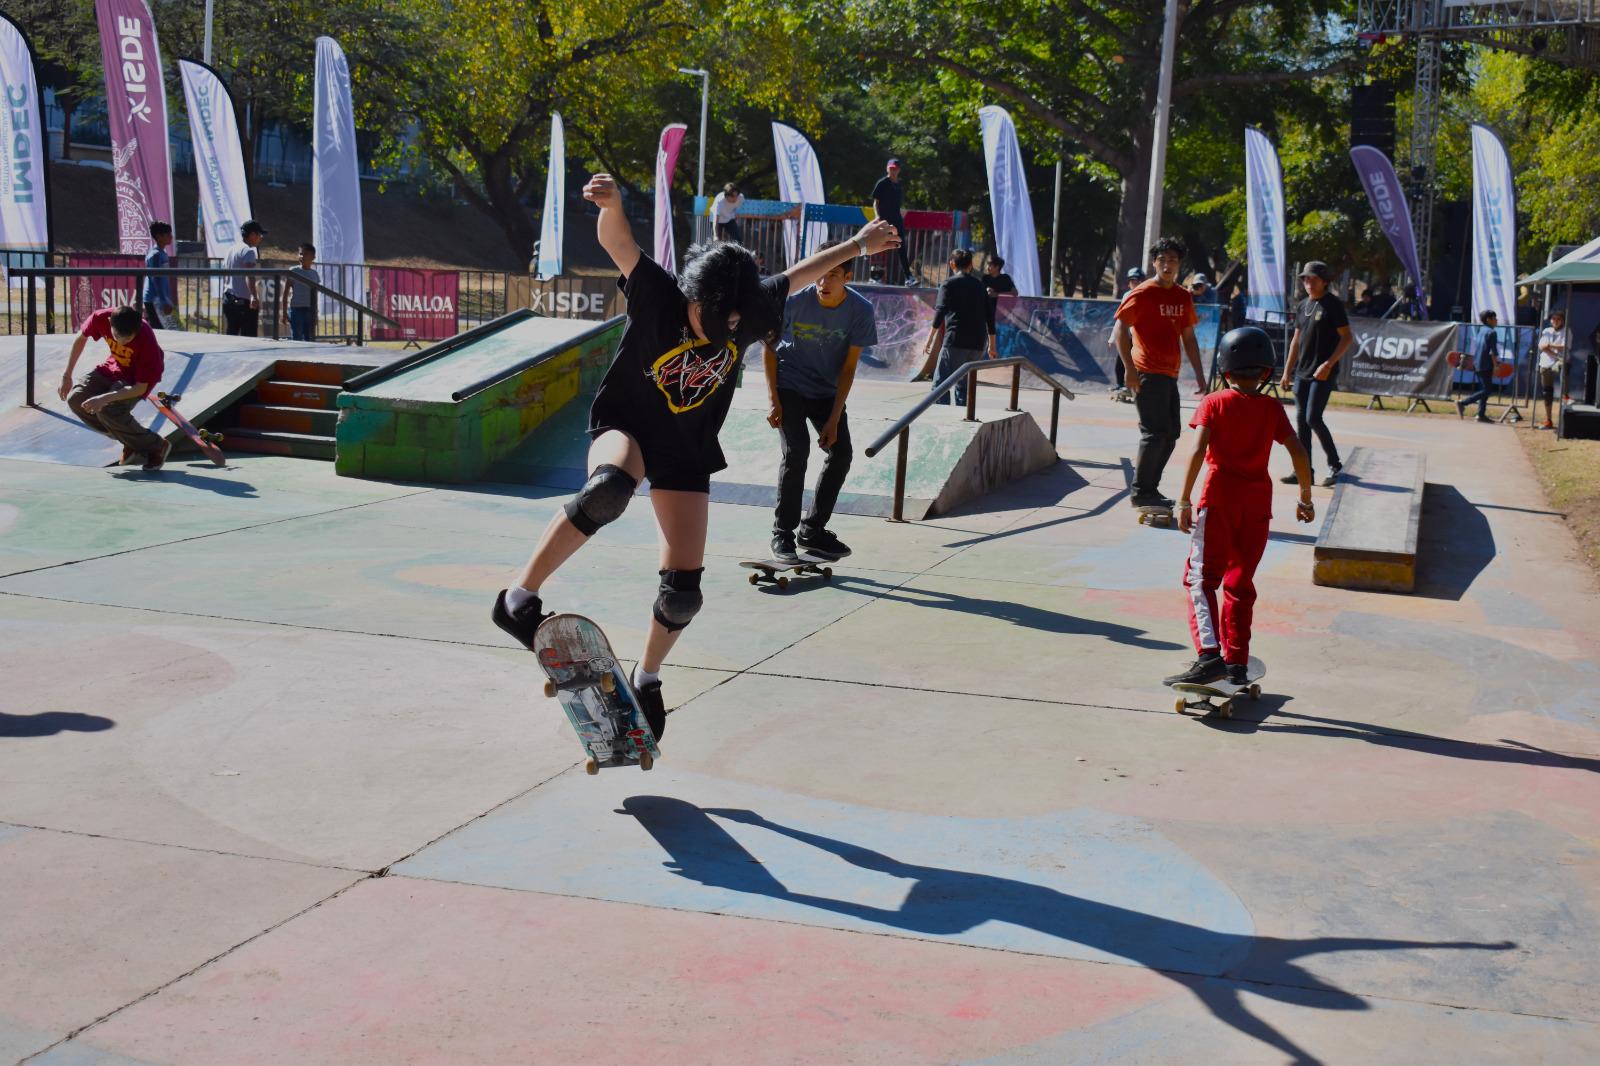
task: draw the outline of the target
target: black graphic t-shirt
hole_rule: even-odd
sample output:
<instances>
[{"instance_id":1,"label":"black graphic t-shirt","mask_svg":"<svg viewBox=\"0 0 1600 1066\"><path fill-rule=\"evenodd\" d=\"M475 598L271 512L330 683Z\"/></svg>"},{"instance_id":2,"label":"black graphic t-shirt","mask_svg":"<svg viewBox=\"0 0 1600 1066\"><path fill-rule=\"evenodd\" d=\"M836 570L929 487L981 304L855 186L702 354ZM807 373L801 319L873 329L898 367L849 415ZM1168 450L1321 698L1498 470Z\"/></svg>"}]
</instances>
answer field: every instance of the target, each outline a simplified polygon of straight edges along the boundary
<instances>
[{"instance_id":1,"label":"black graphic t-shirt","mask_svg":"<svg viewBox=\"0 0 1600 1066\"><path fill-rule=\"evenodd\" d=\"M1296 327L1301 332L1301 347L1296 368L1296 377L1306 379L1314 377L1315 371L1333 354L1340 342L1339 329L1350 325L1342 301L1329 290L1319 299L1306 298L1298 309Z\"/></svg>"},{"instance_id":2,"label":"black graphic t-shirt","mask_svg":"<svg viewBox=\"0 0 1600 1066\"><path fill-rule=\"evenodd\" d=\"M603 379L590 411L589 430L591 437L612 428L629 433L640 445L648 470L670 469L707 475L727 466L717 438L731 404L742 351L760 338L743 329L719 346L696 336L688 323L688 305L674 277L643 254L632 272L621 284L628 301L628 318L616 357ZM788 276L780 274L762 280L762 291L777 309L787 297Z\"/></svg>"},{"instance_id":3,"label":"black graphic t-shirt","mask_svg":"<svg viewBox=\"0 0 1600 1066\"><path fill-rule=\"evenodd\" d=\"M878 180L871 193L871 199L877 201L880 217L899 228L903 228L902 204L903 200L903 189L899 183L886 175Z\"/></svg>"}]
</instances>

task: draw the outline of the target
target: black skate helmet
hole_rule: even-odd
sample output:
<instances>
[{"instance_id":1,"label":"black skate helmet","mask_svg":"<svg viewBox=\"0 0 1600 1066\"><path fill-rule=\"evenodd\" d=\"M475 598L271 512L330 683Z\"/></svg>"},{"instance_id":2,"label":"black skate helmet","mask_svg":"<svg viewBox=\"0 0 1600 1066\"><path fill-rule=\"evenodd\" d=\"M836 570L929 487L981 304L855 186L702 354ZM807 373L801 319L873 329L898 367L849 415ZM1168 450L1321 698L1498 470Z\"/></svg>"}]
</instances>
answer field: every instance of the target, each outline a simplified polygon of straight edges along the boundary
<instances>
[{"instance_id":1,"label":"black skate helmet","mask_svg":"<svg viewBox=\"0 0 1600 1066\"><path fill-rule=\"evenodd\" d=\"M1271 340L1265 331L1255 326L1244 326L1231 330L1223 336L1218 349L1218 369L1224 374L1252 369L1271 372L1276 362Z\"/></svg>"}]
</instances>

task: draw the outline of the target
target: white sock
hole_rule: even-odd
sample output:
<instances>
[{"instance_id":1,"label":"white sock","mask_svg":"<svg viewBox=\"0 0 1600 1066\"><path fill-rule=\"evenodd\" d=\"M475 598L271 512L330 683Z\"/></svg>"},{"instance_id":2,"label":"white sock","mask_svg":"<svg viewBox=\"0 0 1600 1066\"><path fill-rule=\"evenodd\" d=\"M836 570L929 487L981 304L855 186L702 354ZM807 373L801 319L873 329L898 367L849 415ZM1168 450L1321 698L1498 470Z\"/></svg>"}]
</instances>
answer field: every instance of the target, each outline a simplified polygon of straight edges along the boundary
<instances>
[{"instance_id":1,"label":"white sock","mask_svg":"<svg viewBox=\"0 0 1600 1066\"><path fill-rule=\"evenodd\" d=\"M526 604L538 598L538 594L519 586L513 586L507 590L506 598L507 608L510 613L515 614Z\"/></svg>"},{"instance_id":2,"label":"white sock","mask_svg":"<svg viewBox=\"0 0 1600 1066\"><path fill-rule=\"evenodd\" d=\"M649 672L644 670L641 663L635 667L633 674L633 684L636 689L641 688L646 685L659 682L660 678L659 672Z\"/></svg>"}]
</instances>

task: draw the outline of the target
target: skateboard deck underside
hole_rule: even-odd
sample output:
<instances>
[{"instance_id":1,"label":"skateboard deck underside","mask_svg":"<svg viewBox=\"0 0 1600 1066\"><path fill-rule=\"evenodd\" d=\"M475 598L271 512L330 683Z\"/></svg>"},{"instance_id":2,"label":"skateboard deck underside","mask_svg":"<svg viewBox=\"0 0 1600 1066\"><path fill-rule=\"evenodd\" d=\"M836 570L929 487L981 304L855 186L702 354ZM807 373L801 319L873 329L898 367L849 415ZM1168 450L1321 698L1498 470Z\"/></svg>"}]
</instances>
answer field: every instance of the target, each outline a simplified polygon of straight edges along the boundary
<instances>
[{"instance_id":1,"label":"skateboard deck underside","mask_svg":"<svg viewBox=\"0 0 1600 1066\"><path fill-rule=\"evenodd\" d=\"M198 430L172 406L177 398L151 392L145 397L157 410L185 434L188 439L217 467L226 466L226 459L219 446L210 439L210 435Z\"/></svg>"},{"instance_id":2,"label":"skateboard deck underside","mask_svg":"<svg viewBox=\"0 0 1600 1066\"><path fill-rule=\"evenodd\" d=\"M645 754L653 758L660 754L654 735L640 708L628 677L599 627L584 616L557 614L540 625L533 640L536 656L586 753L601 767L639 764Z\"/></svg>"}]
</instances>

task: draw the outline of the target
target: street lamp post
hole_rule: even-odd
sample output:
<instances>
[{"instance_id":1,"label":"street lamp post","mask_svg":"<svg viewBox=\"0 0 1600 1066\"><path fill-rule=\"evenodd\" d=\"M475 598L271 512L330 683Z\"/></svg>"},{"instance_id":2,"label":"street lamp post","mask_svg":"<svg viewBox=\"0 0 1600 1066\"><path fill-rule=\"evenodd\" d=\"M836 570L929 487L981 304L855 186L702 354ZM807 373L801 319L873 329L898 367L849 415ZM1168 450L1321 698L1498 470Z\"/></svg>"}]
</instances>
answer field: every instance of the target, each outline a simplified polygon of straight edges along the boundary
<instances>
[{"instance_id":1,"label":"street lamp post","mask_svg":"<svg viewBox=\"0 0 1600 1066\"><path fill-rule=\"evenodd\" d=\"M698 150L697 197L704 198L705 190L706 131L707 127L709 86L709 70L696 68L677 68L678 73L702 78L702 92ZM702 214L696 213L696 232L697 240L704 240Z\"/></svg>"},{"instance_id":2,"label":"street lamp post","mask_svg":"<svg viewBox=\"0 0 1600 1066\"><path fill-rule=\"evenodd\" d=\"M208 66L212 64L213 9L213 0L205 0L204 21L203 60Z\"/></svg>"}]
</instances>

